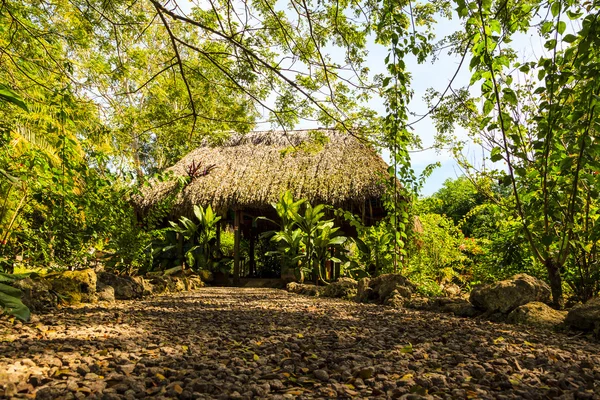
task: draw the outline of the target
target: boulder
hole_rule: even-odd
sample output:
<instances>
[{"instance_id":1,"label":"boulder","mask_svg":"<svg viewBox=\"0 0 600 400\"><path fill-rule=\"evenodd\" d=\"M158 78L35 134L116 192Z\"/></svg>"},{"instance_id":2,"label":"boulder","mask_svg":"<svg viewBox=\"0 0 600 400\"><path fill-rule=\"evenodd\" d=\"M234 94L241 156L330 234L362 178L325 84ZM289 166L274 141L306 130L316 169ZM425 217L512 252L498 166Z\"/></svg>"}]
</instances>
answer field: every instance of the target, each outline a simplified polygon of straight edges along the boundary
<instances>
[{"instance_id":1,"label":"boulder","mask_svg":"<svg viewBox=\"0 0 600 400\"><path fill-rule=\"evenodd\" d=\"M439 297L437 298L431 299L431 308L434 310L438 310L442 312L450 313L462 317L475 317L480 315L481 311L476 308L468 301L461 298L457 298Z\"/></svg>"},{"instance_id":2,"label":"boulder","mask_svg":"<svg viewBox=\"0 0 600 400\"><path fill-rule=\"evenodd\" d=\"M333 282L326 286L323 290L322 296L324 297L337 298L352 299L356 297L358 284L356 280L349 278L341 278L334 282Z\"/></svg>"},{"instance_id":3,"label":"boulder","mask_svg":"<svg viewBox=\"0 0 600 400\"><path fill-rule=\"evenodd\" d=\"M205 286L205 285L200 276L193 275L186 278L186 289L187 291L191 291L196 290Z\"/></svg>"},{"instance_id":4,"label":"boulder","mask_svg":"<svg viewBox=\"0 0 600 400\"><path fill-rule=\"evenodd\" d=\"M89 302L93 302L97 301L96 293L97 279L96 272L92 269L83 269L85 270L66 271L49 274L44 278L52 285L52 290L56 292L61 299L70 303Z\"/></svg>"},{"instance_id":5,"label":"boulder","mask_svg":"<svg viewBox=\"0 0 600 400\"><path fill-rule=\"evenodd\" d=\"M134 281L138 283L142 288L142 296L148 296L153 294L154 293L154 289L153 285L149 280L142 276L134 276L136 277L132 277Z\"/></svg>"},{"instance_id":6,"label":"boulder","mask_svg":"<svg viewBox=\"0 0 600 400\"><path fill-rule=\"evenodd\" d=\"M399 274L383 274L369 281L369 289L367 297L367 300L374 300L382 304L396 304L410 298L416 289L414 285L403 276Z\"/></svg>"},{"instance_id":7,"label":"boulder","mask_svg":"<svg viewBox=\"0 0 600 400\"><path fill-rule=\"evenodd\" d=\"M317 286L310 284L303 284L292 282L286 285L287 290L293 293L311 296L317 296L321 295L325 288L321 286Z\"/></svg>"},{"instance_id":8,"label":"boulder","mask_svg":"<svg viewBox=\"0 0 600 400\"><path fill-rule=\"evenodd\" d=\"M600 333L600 298L596 297L583 304L577 305L570 310L569 311L565 320L566 325L578 330L587 331L596 331L596 333Z\"/></svg>"},{"instance_id":9,"label":"boulder","mask_svg":"<svg viewBox=\"0 0 600 400\"><path fill-rule=\"evenodd\" d=\"M370 278L360 278L357 284L357 294L355 300L355 301L360 302L366 302L370 297L371 288L369 286Z\"/></svg>"},{"instance_id":10,"label":"boulder","mask_svg":"<svg viewBox=\"0 0 600 400\"><path fill-rule=\"evenodd\" d=\"M166 279L168 279L168 286L169 292L174 293L182 292L186 290L186 286L184 282L183 278L177 277L171 277Z\"/></svg>"},{"instance_id":11,"label":"boulder","mask_svg":"<svg viewBox=\"0 0 600 400\"><path fill-rule=\"evenodd\" d=\"M510 313L507 318L507 322L515 324L526 325L540 327L552 327L560 324L564 322L567 312L554 310L546 304L541 302L531 302L524 305L519 306Z\"/></svg>"},{"instance_id":12,"label":"boulder","mask_svg":"<svg viewBox=\"0 0 600 400\"><path fill-rule=\"evenodd\" d=\"M99 301L106 301L111 302L115 300L115 291L113 287L108 285L105 285L99 282L97 285L96 289L96 293Z\"/></svg>"},{"instance_id":13,"label":"boulder","mask_svg":"<svg viewBox=\"0 0 600 400\"><path fill-rule=\"evenodd\" d=\"M404 306L407 308L424 311L433 311L434 307L430 298L422 296L413 296L404 302Z\"/></svg>"},{"instance_id":14,"label":"boulder","mask_svg":"<svg viewBox=\"0 0 600 400\"><path fill-rule=\"evenodd\" d=\"M461 287L453 283L446 283L441 285L440 286L442 292L445 296L452 297L456 297L460 296L462 292Z\"/></svg>"},{"instance_id":15,"label":"boulder","mask_svg":"<svg viewBox=\"0 0 600 400\"><path fill-rule=\"evenodd\" d=\"M22 292L21 301L33 312L40 312L49 310L55 307L58 303L59 297L52 292L52 283L44 279L36 279L26 278L11 283L11 285L21 290Z\"/></svg>"},{"instance_id":16,"label":"boulder","mask_svg":"<svg viewBox=\"0 0 600 400\"><path fill-rule=\"evenodd\" d=\"M399 308L404 307L405 303L408 298L406 297L397 290L393 290L389 295L384 301L384 304L392 307Z\"/></svg>"},{"instance_id":17,"label":"boulder","mask_svg":"<svg viewBox=\"0 0 600 400\"><path fill-rule=\"evenodd\" d=\"M169 291L169 280L167 277L159 276L154 276L149 279L149 280L153 287L154 294L158 295L161 294L168 293Z\"/></svg>"},{"instance_id":18,"label":"boulder","mask_svg":"<svg viewBox=\"0 0 600 400\"><path fill-rule=\"evenodd\" d=\"M197 272L201 280L206 283L212 283L214 279L213 274L211 271L207 270L201 270Z\"/></svg>"},{"instance_id":19,"label":"boulder","mask_svg":"<svg viewBox=\"0 0 600 400\"><path fill-rule=\"evenodd\" d=\"M111 286L114 288L115 298L121 300L133 299L142 297L144 292L144 287L132 277L128 276L120 276L107 272L100 272L98 275L98 281L105 285Z\"/></svg>"},{"instance_id":20,"label":"boulder","mask_svg":"<svg viewBox=\"0 0 600 400\"><path fill-rule=\"evenodd\" d=\"M507 280L502 281L489 285L477 285L471 292L469 300L476 307L490 313L498 312L506 314L520 306L532 302L550 303L551 295L550 287L544 282L526 274L518 274Z\"/></svg>"}]
</instances>

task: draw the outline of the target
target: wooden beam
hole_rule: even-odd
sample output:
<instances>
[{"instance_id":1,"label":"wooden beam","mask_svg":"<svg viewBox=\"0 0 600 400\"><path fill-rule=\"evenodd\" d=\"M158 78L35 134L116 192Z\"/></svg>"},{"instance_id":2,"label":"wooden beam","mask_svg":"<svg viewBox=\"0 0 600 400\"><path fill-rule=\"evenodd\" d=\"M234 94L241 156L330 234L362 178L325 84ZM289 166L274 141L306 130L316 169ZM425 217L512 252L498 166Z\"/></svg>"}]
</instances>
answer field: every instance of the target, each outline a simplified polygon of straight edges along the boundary
<instances>
[{"instance_id":1,"label":"wooden beam","mask_svg":"<svg viewBox=\"0 0 600 400\"><path fill-rule=\"evenodd\" d=\"M240 277L240 253L241 231L240 226L241 214L241 210L236 210L234 218L234 284L235 286L239 285Z\"/></svg>"},{"instance_id":2,"label":"wooden beam","mask_svg":"<svg viewBox=\"0 0 600 400\"><path fill-rule=\"evenodd\" d=\"M249 274L252 278L256 273L255 250L255 233L256 229L253 225L250 229L250 233L249 254L250 259L249 262Z\"/></svg>"},{"instance_id":3,"label":"wooden beam","mask_svg":"<svg viewBox=\"0 0 600 400\"><path fill-rule=\"evenodd\" d=\"M221 246L221 226L222 220L221 220L217 222L216 231L216 243L217 247L219 250L220 252Z\"/></svg>"}]
</instances>

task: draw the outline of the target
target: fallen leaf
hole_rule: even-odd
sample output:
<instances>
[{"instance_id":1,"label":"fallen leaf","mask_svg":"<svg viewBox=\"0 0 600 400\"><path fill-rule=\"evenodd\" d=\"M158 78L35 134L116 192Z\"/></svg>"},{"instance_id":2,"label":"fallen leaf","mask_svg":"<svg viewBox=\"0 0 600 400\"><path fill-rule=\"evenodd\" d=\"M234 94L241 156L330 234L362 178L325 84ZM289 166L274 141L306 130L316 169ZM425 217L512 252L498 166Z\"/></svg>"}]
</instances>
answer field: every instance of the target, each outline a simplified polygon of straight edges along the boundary
<instances>
[{"instance_id":1,"label":"fallen leaf","mask_svg":"<svg viewBox=\"0 0 600 400\"><path fill-rule=\"evenodd\" d=\"M409 344L401 348L400 351L401 353L406 354L413 353L414 350L412 345L410 342Z\"/></svg>"}]
</instances>

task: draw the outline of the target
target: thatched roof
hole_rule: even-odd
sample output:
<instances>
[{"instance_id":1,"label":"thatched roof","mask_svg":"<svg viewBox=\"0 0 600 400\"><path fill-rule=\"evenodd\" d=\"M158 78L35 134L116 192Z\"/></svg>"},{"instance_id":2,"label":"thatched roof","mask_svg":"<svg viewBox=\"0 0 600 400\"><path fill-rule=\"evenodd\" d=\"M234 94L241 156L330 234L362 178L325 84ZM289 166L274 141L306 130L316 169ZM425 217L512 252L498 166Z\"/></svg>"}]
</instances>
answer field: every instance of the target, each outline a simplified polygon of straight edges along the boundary
<instances>
[{"instance_id":1,"label":"thatched roof","mask_svg":"<svg viewBox=\"0 0 600 400\"><path fill-rule=\"evenodd\" d=\"M187 214L194 204L206 205L211 204L214 210L223 211L230 209L267 209L286 190L291 190L295 198L307 198L312 204L323 203L346 208L351 207L358 211L368 200L380 198L384 191L382 181L387 175L387 165L371 146L363 143L349 134L319 129L316 136L325 136L327 143L320 147L314 145L311 138L315 136L315 131L289 131L285 134L279 131L257 132L231 138L226 144L216 147L204 145L191 152L169 169L176 176L185 176L190 165L200 163L204 166L214 164L215 168L206 175L194 178L176 198L174 214ZM145 210L168 195L176 186L176 179L155 183L142 191L144 196L136 201L138 207Z\"/></svg>"}]
</instances>

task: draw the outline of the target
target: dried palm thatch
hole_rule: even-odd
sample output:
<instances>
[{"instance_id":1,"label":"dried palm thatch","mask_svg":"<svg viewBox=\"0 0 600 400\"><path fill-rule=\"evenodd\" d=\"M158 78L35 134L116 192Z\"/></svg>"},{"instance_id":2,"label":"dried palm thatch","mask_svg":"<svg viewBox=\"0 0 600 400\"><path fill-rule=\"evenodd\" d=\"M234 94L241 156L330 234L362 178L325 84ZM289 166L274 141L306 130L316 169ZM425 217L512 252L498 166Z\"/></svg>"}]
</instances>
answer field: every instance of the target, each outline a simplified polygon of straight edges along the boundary
<instances>
[{"instance_id":1,"label":"dried palm thatch","mask_svg":"<svg viewBox=\"0 0 600 400\"><path fill-rule=\"evenodd\" d=\"M173 211L175 215L188 214L195 204L205 206L209 204L217 211L224 212L230 209L250 209L259 210L271 207L271 203L277 201L281 193L289 189L296 198L307 198L312 204L321 203L358 211L371 201L380 199L384 191L383 179L387 176L387 165L372 147L347 134L328 130L318 130L316 136L325 138L325 144L320 147L314 144L315 131L289 131L285 133L277 131L255 132L242 136L235 136L221 146L204 145L191 152L169 169L176 176L186 176L192 166L208 166L214 164L215 168L205 175L193 178L176 199ZM142 212L163 199L177 187L175 178L168 181L152 183L135 202Z\"/></svg>"}]
</instances>

